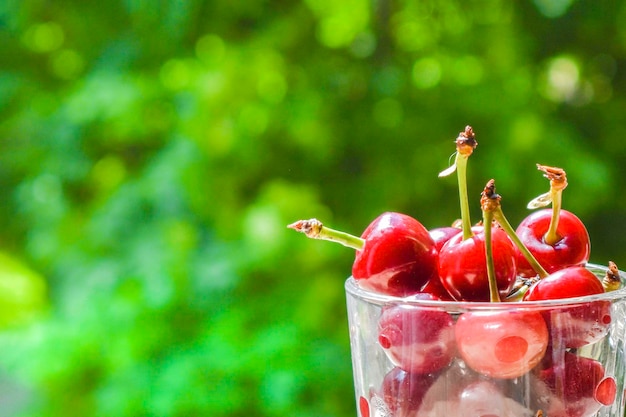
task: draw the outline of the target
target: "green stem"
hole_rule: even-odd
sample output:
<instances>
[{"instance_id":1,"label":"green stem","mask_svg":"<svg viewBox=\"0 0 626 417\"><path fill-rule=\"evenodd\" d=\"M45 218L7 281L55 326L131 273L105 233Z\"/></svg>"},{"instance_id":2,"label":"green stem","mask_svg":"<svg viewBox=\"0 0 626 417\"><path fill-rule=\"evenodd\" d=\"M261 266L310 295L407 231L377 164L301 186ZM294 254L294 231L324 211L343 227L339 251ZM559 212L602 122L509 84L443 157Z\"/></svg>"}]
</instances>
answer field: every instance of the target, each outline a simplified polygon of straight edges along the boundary
<instances>
[{"instance_id":1,"label":"green stem","mask_svg":"<svg viewBox=\"0 0 626 417\"><path fill-rule=\"evenodd\" d=\"M365 240L359 237L337 230L324 226L321 222L316 219L312 219L308 220L300 220L287 226L288 227L304 234L310 238L335 242L356 250L360 250L364 247Z\"/></svg>"},{"instance_id":2,"label":"green stem","mask_svg":"<svg viewBox=\"0 0 626 417\"><path fill-rule=\"evenodd\" d=\"M553 246L560 241L562 237L558 234L557 230L559 222L560 212L562 205L562 190L556 190L552 189L550 192L552 204L552 214L549 228L544 237L544 240L548 245Z\"/></svg>"},{"instance_id":3,"label":"green stem","mask_svg":"<svg viewBox=\"0 0 626 417\"><path fill-rule=\"evenodd\" d=\"M515 231L510 224L504 215L501 208L499 206L493 213L495 219L520 251L540 278L545 278L550 274L543 268L517 235Z\"/></svg>"},{"instance_id":4,"label":"green stem","mask_svg":"<svg viewBox=\"0 0 626 417\"><path fill-rule=\"evenodd\" d=\"M484 234L485 238L485 249L487 272L491 302L499 302L501 301L498 289L493 256L492 241L492 225L494 217L492 211L483 211Z\"/></svg>"},{"instance_id":5,"label":"green stem","mask_svg":"<svg viewBox=\"0 0 626 417\"><path fill-rule=\"evenodd\" d=\"M530 287L526 284L525 284L520 287L520 288L508 295L505 299L506 302L515 302L522 301L525 294L526 294Z\"/></svg>"},{"instance_id":6,"label":"green stem","mask_svg":"<svg viewBox=\"0 0 626 417\"><path fill-rule=\"evenodd\" d=\"M468 155L462 155L461 153L457 153L455 161L457 172L458 183L460 204L463 236L464 240L472 237L473 235L470 215L469 202L467 188L467 169Z\"/></svg>"}]
</instances>

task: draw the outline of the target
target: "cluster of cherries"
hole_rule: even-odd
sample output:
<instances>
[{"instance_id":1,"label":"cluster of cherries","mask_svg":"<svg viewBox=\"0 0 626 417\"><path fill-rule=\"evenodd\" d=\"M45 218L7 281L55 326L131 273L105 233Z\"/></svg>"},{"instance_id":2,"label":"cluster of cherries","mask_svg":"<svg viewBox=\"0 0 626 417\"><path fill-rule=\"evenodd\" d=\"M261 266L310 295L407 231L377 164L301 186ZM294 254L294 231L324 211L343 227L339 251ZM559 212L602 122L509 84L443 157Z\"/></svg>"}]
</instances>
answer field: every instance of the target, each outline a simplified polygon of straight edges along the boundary
<instances>
[{"instance_id":1,"label":"cluster of cherries","mask_svg":"<svg viewBox=\"0 0 626 417\"><path fill-rule=\"evenodd\" d=\"M393 365L376 394L383 399L385 408L395 417L424 415L429 391L434 391L442 374L450 381L450 373L459 372L459 362L467 369L456 377L458 387L447 391L448 401L463 409L472 406L462 402L485 397L508 398L503 385L493 386L493 380L515 385L521 376L529 377L535 414L553 417L582 417L594 415L602 406L611 405L616 398L616 384L597 360L576 354L579 348L599 341L607 334L611 321L610 302L603 300L540 308L468 311L453 315L441 309L411 307L411 300L421 300L429 305L441 301L472 302L530 302L597 295L620 287L618 268L611 261L604 281L585 267L590 257L589 235L582 221L572 213L561 208L561 194L567 183L565 172L559 168L537 165L550 182L550 191L529 203L529 208L552 207L534 211L514 229L504 217L493 179L488 182L481 196L482 221L475 226L470 221L466 182L467 161L477 145L473 129L468 125L456 140L456 157L453 165L439 175L444 176L457 172L462 218L452 226L428 230L417 220L402 213L386 212L375 219L359 237L328 228L315 219L299 221L288 226L311 237L339 242L357 250L351 274L361 288L408 301L383 307L378 324L378 343ZM367 398L360 398L361 417L370 417L370 405Z\"/></svg>"}]
</instances>

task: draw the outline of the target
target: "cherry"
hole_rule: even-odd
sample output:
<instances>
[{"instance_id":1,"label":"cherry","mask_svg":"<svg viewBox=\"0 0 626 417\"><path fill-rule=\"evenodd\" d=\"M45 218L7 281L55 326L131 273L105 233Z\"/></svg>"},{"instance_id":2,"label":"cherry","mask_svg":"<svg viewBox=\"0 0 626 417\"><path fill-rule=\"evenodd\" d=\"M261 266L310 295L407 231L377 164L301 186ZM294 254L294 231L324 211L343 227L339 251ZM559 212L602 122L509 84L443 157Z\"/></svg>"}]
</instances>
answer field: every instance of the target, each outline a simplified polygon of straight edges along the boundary
<instances>
[{"instance_id":1,"label":"cherry","mask_svg":"<svg viewBox=\"0 0 626 417\"><path fill-rule=\"evenodd\" d=\"M463 230L457 227L449 226L447 227L442 227L431 229L429 233L435 244L436 248L439 252L447 241Z\"/></svg>"},{"instance_id":2,"label":"cherry","mask_svg":"<svg viewBox=\"0 0 626 417\"><path fill-rule=\"evenodd\" d=\"M571 212L561 209L562 191L567 185L566 172L560 168L550 167L537 164L538 169L544 172L544 176L550 180L550 192L538 197L529 203L529 208L535 208L552 203L552 209L546 209L535 212L524 219L519 225L516 232L520 239L541 265L550 273L569 266L582 266L589 260L590 250L590 241L588 233L582 221ZM530 266L522 254L518 254L518 272L521 276L530 277L536 275L536 271Z\"/></svg>"},{"instance_id":3,"label":"cherry","mask_svg":"<svg viewBox=\"0 0 626 417\"><path fill-rule=\"evenodd\" d=\"M502 389L493 381L478 380L467 385L460 393L458 397L458 413L453 415L464 416L497 417L520 416L528 415L528 410L522 405L504 394Z\"/></svg>"},{"instance_id":4,"label":"cherry","mask_svg":"<svg viewBox=\"0 0 626 417\"><path fill-rule=\"evenodd\" d=\"M606 335L611 322L611 305L609 301L580 302L566 307L553 306L542 313L550 330L553 343L567 347L575 348L596 342ZM554 300L600 294L605 291L601 280L589 270L583 267L569 267L555 272L533 284L523 298L524 301Z\"/></svg>"},{"instance_id":5,"label":"cherry","mask_svg":"<svg viewBox=\"0 0 626 417\"><path fill-rule=\"evenodd\" d=\"M550 273L569 266L582 266L589 260L590 250L590 241L588 233L582 221L572 213L563 209L560 211L558 232L561 237L557 242L549 244L544 237L548 230L552 216L552 210L544 209L533 213L524 219L517 227L516 233L541 265ZM522 276L531 277L537 274L520 253L518 256L518 273Z\"/></svg>"},{"instance_id":6,"label":"cherry","mask_svg":"<svg viewBox=\"0 0 626 417\"><path fill-rule=\"evenodd\" d=\"M303 233L308 237L313 238L334 241L357 250L352 269L352 274L362 288L392 296L405 296L419 293L431 278L436 276L438 255L435 245L426 228L417 220L407 215L393 212L385 212L376 218L365 230L360 238L326 227L316 219L301 220L289 225L288 227Z\"/></svg>"},{"instance_id":7,"label":"cherry","mask_svg":"<svg viewBox=\"0 0 626 417\"><path fill-rule=\"evenodd\" d=\"M565 351L562 357L551 366L537 371L540 384L535 387L535 396L539 400L539 406L546 411L549 417L585 417L595 415L603 406L610 405L615 401L617 388L614 378L605 376L605 372L601 363L596 360L584 357Z\"/></svg>"},{"instance_id":8,"label":"cherry","mask_svg":"<svg viewBox=\"0 0 626 417\"><path fill-rule=\"evenodd\" d=\"M433 275L422 289L421 292L430 294L444 301L452 301L454 300L443 285L439 276L438 274ZM451 227L442 227L429 230L429 234L434 241L437 252L439 252L441 248L450 238L459 233L461 229L457 227L449 226Z\"/></svg>"},{"instance_id":9,"label":"cherry","mask_svg":"<svg viewBox=\"0 0 626 417\"><path fill-rule=\"evenodd\" d=\"M378 323L378 339L379 343L393 363L405 370L415 373L432 373L448 365L454 357L455 351L455 345L454 322L451 315L433 307L401 304L385 307ZM409 299L424 300L438 300L433 296L425 293L415 295Z\"/></svg>"},{"instance_id":10,"label":"cherry","mask_svg":"<svg viewBox=\"0 0 626 417\"><path fill-rule=\"evenodd\" d=\"M437 379L438 374L416 374L406 371L399 367L394 367L383 379L381 391L385 403L388 409L394 417L405 417L414 416L422 404L422 400L429 389Z\"/></svg>"},{"instance_id":11,"label":"cherry","mask_svg":"<svg viewBox=\"0 0 626 417\"><path fill-rule=\"evenodd\" d=\"M435 381L422 398L420 408L413 416L446 416L463 417L467 416L486 417L507 417L530 416L528 410L521 404L506 395L511 390L511 380L493 379L488 380L483 376L472 371L461 361L457 361L449 368Z\"/></svg>"},{"instance_id":12,"label":"cherry","mask_svg":"<svg viewBox=\"0 0 626 417\"><path fill-rule=\"evenodd\" d=\"M537 312L524 310L508 311L496 311L468 312L462 314L456 323L455 330L458 351L468 366L480 373L493 378L515 378L525 374L542 360L548 345L548 331L543 317Z\"/></svg>"},{"instance_id":13,"label":"cherry","mask_svg":"<svg viewBox=\"0 0 626 417\"><path fill-rule=\"evenodd\" d=\"M363 249L357 251L356 257L352 269L352 275L364 288L390 295L403 296L418 293L436 272L438 255L434 243L427 230L420 222L409 216L400 213L386 212L377 217L366 229L361 236L364 241Z\"/></svg>"},{"instance_id":14,"label":"cherry","mask_svg":"<svg viewBox=\"0 0 626 417\"><path fill-rule=\"evenodd\" d=\"M455 300L462 301L490 301L490 292L485 251L485 237L483 227L476 226L472 228L474 235L467 239L463 239L463 234L459 233L445 244L439 254L439 275L444 287ZM499 297L504 297L512 290L516 278L515 247L504 231L496 227L492 233L493 257Z\"/></svg>"},{"instance_id":15,"label":"cherry","mask_svg":"<svg viewBox=\"0 0 626 417\"><path fill-rule=\"evenodd\" d=\"M542 279L532 285L524 297L525 301L549 300L571 298L603 293L604 289L601 282L594 273L584 267L571 267L557 271Z\"/></svg>"},{"instance_id":16,"label":"cherry","mask_svg":"<svg viewBox=\"0 0 626 417\"><path fill-rule=\"evenodd\" d=\"M422 289L421 293L429 294L443 301L455 301L443 285L439 276L437 272L431 279L430 279Z\"/></svg>"}]
</instances>

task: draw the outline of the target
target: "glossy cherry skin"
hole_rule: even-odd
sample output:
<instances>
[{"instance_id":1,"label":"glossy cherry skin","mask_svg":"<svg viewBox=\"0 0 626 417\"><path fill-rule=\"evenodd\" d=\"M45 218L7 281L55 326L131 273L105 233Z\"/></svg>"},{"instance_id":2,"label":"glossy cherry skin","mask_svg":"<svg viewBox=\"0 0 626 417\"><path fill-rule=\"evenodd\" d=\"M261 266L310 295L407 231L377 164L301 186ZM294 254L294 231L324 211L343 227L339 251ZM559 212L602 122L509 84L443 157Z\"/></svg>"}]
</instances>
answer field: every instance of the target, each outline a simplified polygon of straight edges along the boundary
<instances>
[{"instance_id":1,"label":"glossy cherry skin","mask_svg":"<svg viewBox=\"0 0 626 417\"><path fill-rule=\"evenodd\" d=\"M606 335L611 322L611 306L609 301L598 300L589 302L582 301L571 306L555 307L545 310L543 314L550 331L553 344L572 348L576 348L596 342ZM583 267L569 267L555 272L535 283L524 296L525 301L553 300L602 294L604 289L600 280L590 271Z\"/></svg>"},{"instance_id":2,"label":"glossy cherry skin","mask_svg":"<svg viewBox=\"0 0 626 417\"><path fill-rule=\"evenodd\" d=\"M366 229L361 237L365 241L362 249L357 251L356 256L352 269L352 275L363 288L389 295L398 296L406 296L420 292L429 279L436 274L438 255L435 245L426 228L418 221L411 217L400 213L386 212L377 217Z\"/></svg>"},{"instance_id":3,"label":"glossy cherry skin","mask_svg":"<svg viewBox=\"0 0 626 417\"><path fill-rule=\"evenodd\" d=\"M439 264L438 271L442 284L453 298L458 301L490 301L485 250L485 239L483 227L473 227L474 236L464 240L462 232L451 238L442 248L439 254ZM492 246L498 292L502 298L509 294L515 284L516 274L515 249L514 245L505 232L501 229L493 227L492 232Z\"/></svg>"},{"instance_id":4,"label":"glossy cherry skin","mask_svg":"<svg viewBox=\"0 0 626 417\"><path fill-rule=\"evenodd\" d=\"M549 417L585 417L594 415L602 406L611 405L616 399L616 381L611 377L605 377L605 372L601 363L593 359L580 356L570 352L563 352L563 356L551 366L543 369L539 369L536 373L540 382L535 384L534 397L539 400L537 406L545 411Z\"/></svg>"},{"instance_id":5,"label":"glossy cherry skin","mask_svg":"<svg viewBox=\"0 0 626 417\"><path fill-rule=\"evenodd\" d=\"M430 228L429 233L435 243L438 253L448 240L459 233L461 229L457 227L448 226L450 227L442 227L431 229ZM442 283L438 273L427 282L427 283L422 290L423 293L428 293L446 301L453 301L454 299L448 292Z\"/></svg>"},{"instance_id":6,"label":"glossy cherry skin","mask_svg":"<svg viewBox=\"0 0 626 417\"><path fill-rule=\"evenodd\" d=\"M434 242L437 249L439 251L447 241L458 234L462 230L459 228L450 226L448 227L442 227L431 229L430 228L429 233Z\"/></svg>"},{"instance_id":7,"label":"glossy cherry skin","mask_svg":"<svg viewBox=\"0 0 626 417\"><path fill-rule=\"evenodd\" d=\"M549 336L547 327L542 316L538 312L521 310L509 311L496 311L468 312L461 315L456 323L455 330L458 351L463 359L470 368L484 375L495 378L509 379L521 376L541 362L548 346Z\"/></svg>"},{"instance_id":8,"label":"glossy cherry skin","mask_svg":"<svg viewBox=\"0 0 626 417\"><path fill-rule=\"evenodd\" d=\"M378 323L378 342L392 362L408 372L420 374L435 372L450 364L456 352L454 322L451 315L434 307L407 305L392 305L384 308ZM411 298L422 300L436 300L436 298L428 294L417 294Z\"/></svg>"},{"instance_id":9,"label":"glossy cherry skin","mask_svg":"<svg viewBox=\"0 0 626 417\"><path fill-rule=\"evenodd\" d=\"M550 273L569 266L582 266L589 260L590 252L590 239L586 228L580 219L569 211L561 210L557 231L562 239L552 246L545 242L544 237L549 228L552 214L552 209L543 209L535 212L524 219L516 229L516 234L545 270ZM532 277L537 275L523 255L517 250L517 266L519 275L525 277Z\"/></svg>"}]
</instances>

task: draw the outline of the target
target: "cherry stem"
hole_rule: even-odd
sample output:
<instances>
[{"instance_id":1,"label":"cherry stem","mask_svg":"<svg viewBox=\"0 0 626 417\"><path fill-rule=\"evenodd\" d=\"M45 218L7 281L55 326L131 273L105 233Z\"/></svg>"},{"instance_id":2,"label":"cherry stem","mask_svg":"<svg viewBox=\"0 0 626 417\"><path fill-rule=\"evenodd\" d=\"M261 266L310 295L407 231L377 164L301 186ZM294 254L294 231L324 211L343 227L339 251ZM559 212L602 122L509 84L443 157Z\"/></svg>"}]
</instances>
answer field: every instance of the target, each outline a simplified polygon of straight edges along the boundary
<instances>
[{"instance_id":1,"label":"cherry stem","mask_svg":"<svg viewBox=\"0 0 626 417\"><path fill-rule=\"evenodd\" d=\"M358 250L362 249L365 241L361 238L347 233L326 227L318 219L311 219L307 220L300 220L287 226L289 228L305 234L308 238L317 239L336 242L353 249Z\"/></svg>"},{"instance_id":2,"label":"cherry stem","mask_svg":"<svg viewBox=\"0 0 626 417\"><path fill-rule=\"evenodd\" d=\"M535 276L535 278L519 280L518 278L518 283L512 292L506 297L505 301L509 302L516 301L522 301L524 296L530 288L539 278Z\"/></svg>"},{"instance_id":3,"label":"cherry stem","mask_svg":"<svg viewBox=\"0 0 626 417\"><path fill-rule=\"evenodd\" d=\"M619 270L617 266L613 261L609 261L607 270L605 276L602 281L602 284L606 292L617 290L621 287L621 279L619 274Z\"/></svg>"},{"instance_id":4,"label":"cherry stem","mask_svg":"<svg viewBox=\"0 0 626 417\"><path fill-rule=\"evenodd\" d=\"M456 146L457 152L455 162L457 173L462 224L463 238L467 239L473 236L470 214L469 203L467 188L467 162L477 145L472 127L468 125L463 132L460 132L456 140Z\"/></svg>"},{"instance_id":5,"label":"cherry stem","mask_svg":"<svg viewBox=\"0 0 626 417\"><path fill-rule=\"evenodd\" d=\"M495 183L492 191L494 195L490 197L491 203L494 206L490 208L493 214L493 218L497 221L500 226L507 234L523 255L540 278L545 278L550 274L543 268L532 254L517 235L513 228L506 218L501 207L501 196L495 193ZM486 186L485 191L488 190ZM491 183L492 179L488 184Z\"/></svg>"},{"instance_id":6,"label":"cherry stem","mask_svg":"<svg viewBox=\"0 0 626 417\"><path fill-rule=\"evenodd\" d=\"M544 237L544 241L549 245L553 246L562 239L557 230L558 228L560 213L562 205L562 191L567 187L567 180L565 171L560 168L553 167L537 164L537 168L544 173L544 177L550 180L550 197L552 204L552 215L549 228Z\"/></svg>"},{"instance_id":7,"label":"cherry stem","mask_svg":"<svg viewBox=\"0 0 626 417\"><path fill-rule=\"evenodd\" d=\"M495 194L495 183L493 179L488 182L486 187L481 196L481 205L483 217L485 244L485 250L487 273L489 285L490 299L491 302L499 302L501 301L498 289L493 256L492 238L493 214L493 205L491 201Z\"/></svg>"}]
</instances>

